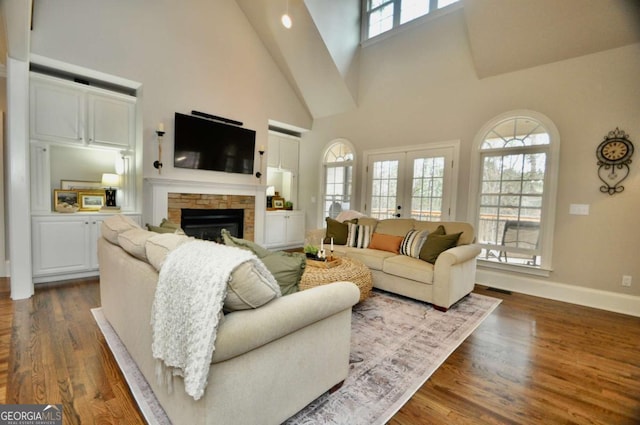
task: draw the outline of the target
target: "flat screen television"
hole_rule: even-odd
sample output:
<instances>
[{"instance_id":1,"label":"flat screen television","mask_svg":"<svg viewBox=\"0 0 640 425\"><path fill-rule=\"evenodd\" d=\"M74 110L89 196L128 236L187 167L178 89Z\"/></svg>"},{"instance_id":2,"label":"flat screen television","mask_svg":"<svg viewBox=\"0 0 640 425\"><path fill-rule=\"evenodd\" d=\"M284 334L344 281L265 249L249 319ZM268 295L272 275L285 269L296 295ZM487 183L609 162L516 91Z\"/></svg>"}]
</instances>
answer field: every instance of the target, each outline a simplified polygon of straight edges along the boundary
<instances>
[{"instance_id":1,"label":"flat screen television","mask_svg":"<svg viewBox=\"0 0 640 425\"><path fill-rule=\"evenodd\" d=\"M206 170L245 174L253 174L255 149L255 131L241 127L185 114L175 113L174 152L174 167L182 168Z\"/></svg>"}]
</instances>

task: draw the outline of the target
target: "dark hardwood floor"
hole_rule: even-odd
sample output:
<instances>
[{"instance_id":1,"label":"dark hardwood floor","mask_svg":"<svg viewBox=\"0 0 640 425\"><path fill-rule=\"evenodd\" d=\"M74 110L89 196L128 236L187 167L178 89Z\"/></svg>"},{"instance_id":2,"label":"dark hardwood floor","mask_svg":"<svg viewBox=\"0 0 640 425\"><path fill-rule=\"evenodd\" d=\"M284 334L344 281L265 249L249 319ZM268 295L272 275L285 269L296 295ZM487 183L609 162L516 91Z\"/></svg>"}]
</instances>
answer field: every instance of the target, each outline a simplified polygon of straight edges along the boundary
<instances>
[{"instance_id":1,"label":"dark hardwood floor","mask_svg":"<svg viewBox=\"0 0 640 425\"><path fill-rule=\"evenodd\" d=\"M395 425L422 424L640 424L640 318L632 317L518 294L508 295L477 287L476 292L503 299L502 303L489 317L447 360L390 422ZM36 295L28 300L10 301L8 279L0 279L0 403L63 403L65 424L144 423L121 374L89 310L100 304L97 279L36 286Z\"/></svg>"}]
</instances>

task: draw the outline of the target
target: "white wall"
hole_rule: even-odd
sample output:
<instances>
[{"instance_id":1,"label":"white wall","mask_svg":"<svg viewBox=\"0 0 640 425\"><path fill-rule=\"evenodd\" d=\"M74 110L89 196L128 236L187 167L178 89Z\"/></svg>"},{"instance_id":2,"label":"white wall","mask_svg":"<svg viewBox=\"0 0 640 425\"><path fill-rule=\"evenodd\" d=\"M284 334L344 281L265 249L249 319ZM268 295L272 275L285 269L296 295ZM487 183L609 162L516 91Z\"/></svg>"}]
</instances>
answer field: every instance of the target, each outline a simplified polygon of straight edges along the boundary
<instances>
[{"instance_id":1,"label":"white wall","mask_svg":"<svg viewBox=\"0 0 640 425\"><path fill-rule=\"evenodd\" d=\"M234 0L192 0L187 2L143 0L139 1L115 0L107 2L96 0L58 0L54 2L36 2L31 52L47 57L136 81L142 82L144 157L144 176L250 184L258 184L256 177L203 171L173 169L173 118L175 112L189 113L196 110L241 121L247 127L257 131L256 146L266 145L268 120L272 119L305 128L312 126L310 116L278 69ZM151 164L157 157L157 145L154 131L161 120L166 130L162 161L164 165L161 177Z\"/></svg>"},{"instance_id":2,"label":"white wall","mask_svg":"<svg viewBox=\"0 0 640 425\"><path fill-rule=\"evenodd\" d=\"M303 135L300 170L313 170L300 176L300 206L308 211L307 225L316 227L322 223L317 204L311 204L311 194L317 194L320 175L319 158L327 143L342 136L354 144L361 160L362 150L461 139L459 186L456 218L467 221L471 146L476 132L493 117L510 110L523 109L535 110L549 117L558 127L561 139L560 168L553 261L554 270L546 280L631 295L640 295L640 227L637 216L640 206L640 159L635 158L623 193L611 196L599 192L595 150L609 130L619 127L630 135L640 153L640 44L634 45L484 79L476 77L461 10L363 48L361 54L358 110L314 121L312 131ZM591 214L585 217L567 214L571 203L589 203ZM356 206L360 205L362 193L361 162L356 173ZM622 288L620 282L622 274L632 274L634 281L632 288Z\"/></svg>"},{"instance_id":3,"label":"white wall","mask_svg":"<svg viewBox=\"0 0 640 425\"><path fill-rule=\"evenodd\" d=\"M3 124L0 128L0 151L3 153L0 156L0 177L3 181L0 185L0 266L0 277L7 276L7 269L6 264L8 247L5 213L5 194L7 190L6 184L5 167L4 165L5 161L5 138L4 123L6 120L5 111L7 110L6 103L6 78L3 76L0 80L0 114L2 114L1 120Z\"/></svg>"}]
</instances>

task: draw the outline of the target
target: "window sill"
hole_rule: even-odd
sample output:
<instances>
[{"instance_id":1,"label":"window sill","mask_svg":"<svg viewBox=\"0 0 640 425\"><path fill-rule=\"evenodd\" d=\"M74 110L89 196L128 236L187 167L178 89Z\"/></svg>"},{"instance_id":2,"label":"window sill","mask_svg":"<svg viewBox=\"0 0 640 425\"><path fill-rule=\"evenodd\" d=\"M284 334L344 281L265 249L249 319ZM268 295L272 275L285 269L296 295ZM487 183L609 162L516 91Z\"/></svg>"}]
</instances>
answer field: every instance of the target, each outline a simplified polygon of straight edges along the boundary
<instances>
[{"instance_id":1,"label":"window sill","mask_svg":"<svg viewBox=\"0 0 640 425\"><path fill-rule=\"evenodd\" d=\"M540 267L536 267L523 265L518 265L494 262L478 258L477 263L478 267L482 269L488 269L506 271L520 274L533 275L543 277L549 277L551 273L552 269L545 269Z\"/></svg>"}]
</instances>

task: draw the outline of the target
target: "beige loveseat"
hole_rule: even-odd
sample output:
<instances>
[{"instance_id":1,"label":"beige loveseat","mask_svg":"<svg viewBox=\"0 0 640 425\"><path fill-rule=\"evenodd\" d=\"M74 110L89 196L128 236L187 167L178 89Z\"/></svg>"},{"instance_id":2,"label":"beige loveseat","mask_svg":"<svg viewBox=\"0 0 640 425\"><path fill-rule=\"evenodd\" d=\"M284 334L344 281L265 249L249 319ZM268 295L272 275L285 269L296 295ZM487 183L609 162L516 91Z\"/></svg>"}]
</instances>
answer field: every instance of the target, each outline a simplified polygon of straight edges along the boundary
<instances>
[{"instance_id":1,"label":"beige loveseat","mask_svg":"<svg viewBox=\"0 0 640 425\"><path fill-rule=\"evenodd\" d=\"M481 252L480 247L472 243L476 240L472 224L461 222L432 222L409 219L389 219L379 220L368 217L359 217L356 223L368 227L371 238L377 234L405 237L410 230L425 230L433 233L442 225L447 235L461 233L455 246L446 250L439 254L433 264L418 258L378 249L362 248L334 244L334 255L343 256L361 261L372 270L373 287L433 304L437 309L445 311L455 303L474 289L476 268L476 256ZM326 228L307 231L305 243L315 245L326 235ZM330 248L325 244L325 249Z\"/></svg>"},{"instance_id":2,"label":"beige loveseat","mask_svg":"<svg viewBox=\"0 0 640 425\"><path fill-rule=\"evenodd\" d=\"M145 377L173 424L279 424L347 377L349 367L351 308L359 299L359 291L353 283L340 282L276 298L257 308L226 313L218 329L215 350L204 395L197 401L185 393L181 377L175 377L171 394L165 385L158 383L155 374L155 361L152 356L151 310L159 274L156 267L168 252L190 238L172 234L158 235L139 228L124 222L105 221L98 245L101 301L104 314L124 344Z\"/></svg>"}]
</instances>

